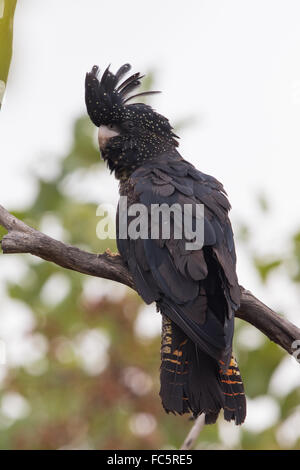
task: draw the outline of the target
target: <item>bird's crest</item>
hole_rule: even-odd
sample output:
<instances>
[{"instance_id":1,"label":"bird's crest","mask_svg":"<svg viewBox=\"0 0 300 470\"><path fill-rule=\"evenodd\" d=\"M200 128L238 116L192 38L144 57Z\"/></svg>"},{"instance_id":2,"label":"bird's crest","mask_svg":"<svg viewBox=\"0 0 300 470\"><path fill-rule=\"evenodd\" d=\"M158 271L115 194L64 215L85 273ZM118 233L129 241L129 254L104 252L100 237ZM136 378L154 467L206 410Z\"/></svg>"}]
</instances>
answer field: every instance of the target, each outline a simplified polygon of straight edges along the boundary
<instances>
[{"instance_id":1,"label":"bird's crest","mask_svg":"<svg viewBox=\"0 0 300 470\"><path fill-rule=\"evenodd\" d=\"M141 85L141 80L144 76L138 72L123 81L122 80L126 73L131 69L131 65L127 63L120 67L118 71L114 74L110 71L108 66L104 72L100 80L98 79L99 67L95 65L90 72L86 74L85 87L85 98L88 113L93 123L98 126L123 119L132 114L132 105L126 105L130 100L137 97L159 93L159 91L148 91L137 93L132 95L131 93ZM145 107L152 111L150 107L144 105Z\"/></svg>"}]
</instances>

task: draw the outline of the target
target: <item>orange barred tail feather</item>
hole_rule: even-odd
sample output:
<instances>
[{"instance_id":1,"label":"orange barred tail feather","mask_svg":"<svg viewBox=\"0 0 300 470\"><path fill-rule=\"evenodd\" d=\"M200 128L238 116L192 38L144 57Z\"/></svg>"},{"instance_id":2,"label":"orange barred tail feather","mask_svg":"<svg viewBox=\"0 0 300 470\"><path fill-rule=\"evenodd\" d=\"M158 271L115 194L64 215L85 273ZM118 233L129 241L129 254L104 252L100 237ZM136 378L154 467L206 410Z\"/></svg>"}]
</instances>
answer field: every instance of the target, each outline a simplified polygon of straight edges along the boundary
<instances>
[{"instance_id":1,"label":"orange barred tail feather","mask_svg":"<svg viewBox=\"0 0 300 470\"><path fill-rule=\"evenodd\" d=\"M246 402L244 388L243 383L239 369L236 361L232 356L229 366L227 370L224 370L224 365L220 360L220 366L221 366L219 371L221 380L221 384L224 397L225 401L224 406L224 417L227 421L234 420L236 424L241 424L244 422L246 415Z\"/></svg>"},{"instance_id":2,"label":"orange barred tail feather","mask_svg":"<svg viewBox=\"0 0 300 470\"><path fill-rule=\"evenodd\" d=\"M204 353L191 341L179 327L163 315L162 343L161 354L161 375L160 373L161 385L160 394L163 406L167 412L172 412L175 414L182 414L191 412L195 417L202 413L205 413L205 423L214 423L224 405L224 396L220 385L219 372L219 366L217 362L205 353Z\"/></svg>"},{"instance_id":3,"label":"orange barred tail feather","mask_svg":"<svg viewBox=\"0 0 300 470\"><path fill-rule=\"evenodd\" d=\"M221 409L224 409L224 419L229 420L235 420L236 424L241 424L245 418L246 409L245 398L241 378L235 361L232 359L227 370L223 370L224 366L200 350L176 325L163 315L162 341L161 352L161 372L160 376L161 384L160 394L164 408L168 412L180 414L192 412L195 417L204 412L206 424L214 423L217 419Z\"/></svg>"}]
</instances>

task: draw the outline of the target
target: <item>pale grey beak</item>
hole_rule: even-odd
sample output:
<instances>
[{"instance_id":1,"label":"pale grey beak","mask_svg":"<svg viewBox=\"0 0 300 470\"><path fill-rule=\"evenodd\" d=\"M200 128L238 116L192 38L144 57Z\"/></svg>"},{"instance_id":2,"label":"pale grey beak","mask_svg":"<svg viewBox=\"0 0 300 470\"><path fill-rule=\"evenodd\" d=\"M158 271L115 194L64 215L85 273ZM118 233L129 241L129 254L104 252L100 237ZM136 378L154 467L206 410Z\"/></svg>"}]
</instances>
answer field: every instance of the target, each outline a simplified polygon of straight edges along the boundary
<instances>
[{"instance_id":1,"label":"pale grey beak","mask_svg":"<svg viewBox=\"0 0 300 470\"><path fill-rule=\"evenodd\" d=\"M99 127L98 136L98 140L100 149L104 149L110 139L111 138L120 134L115 130L112 129L105 125L100 125Z\"/></svg>"}]
</instances>

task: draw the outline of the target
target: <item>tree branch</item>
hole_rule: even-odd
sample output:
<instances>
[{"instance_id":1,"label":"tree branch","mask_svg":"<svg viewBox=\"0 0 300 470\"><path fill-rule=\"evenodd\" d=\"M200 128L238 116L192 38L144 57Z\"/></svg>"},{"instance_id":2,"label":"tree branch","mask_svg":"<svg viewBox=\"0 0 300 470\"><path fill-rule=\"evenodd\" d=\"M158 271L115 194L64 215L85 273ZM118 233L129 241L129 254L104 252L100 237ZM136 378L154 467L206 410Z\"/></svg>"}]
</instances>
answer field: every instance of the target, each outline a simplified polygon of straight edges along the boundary
<instances>
[{"instance_id":1,"label":"tree branch","mask_svg":"<svg viewBox=\"0 0 300 470\"><path fill-rule=\"evenodd\" d=\"M16 253L29 253L68 269L92 276L104 278L116 281L135 289L133 280L120 255L111 253L108 249L104 254L95 254L87 252L73 246L62 243L30 227L12 215L0 205L0 223L9 233L3 237L1 243L3 254ZM273 341L286 350L289 354L293 353L292 343L296 340L300 340L300 329L284 318L276 313L255 297L252 293L241 286L241 304L236 316L250 323L261 331Z\"/></svg>"},{"instance_id":2,"label":"tree branch","mask_svg":"<svg viewBox=\"0 0 300 470\"><path fill-rule=\"evenodd\" d=\"M205 424L205 414L203 413L197 417L191 429L185 439L180 449L181 450L191 450L193 447L197 439Z\"/></svg>"},{"instance_id":3,"label":"tree branch","mask_svg":"<svg viewBox=\"0 0 300 470\"><path fill-rule=\"evenodd\" d=\"M20 253L29 253L45 260L50 261L62 267L89 275L113 280L134 288L132 277L124 264L120 255L111 253L108 249L104 254L95 254L84 251L74 246L65 244L50 237L30 227L15 217L0 205L0 223L9 233L3 237L1 244L2 250L4 254Z\"/></svg>"}]
</instances>

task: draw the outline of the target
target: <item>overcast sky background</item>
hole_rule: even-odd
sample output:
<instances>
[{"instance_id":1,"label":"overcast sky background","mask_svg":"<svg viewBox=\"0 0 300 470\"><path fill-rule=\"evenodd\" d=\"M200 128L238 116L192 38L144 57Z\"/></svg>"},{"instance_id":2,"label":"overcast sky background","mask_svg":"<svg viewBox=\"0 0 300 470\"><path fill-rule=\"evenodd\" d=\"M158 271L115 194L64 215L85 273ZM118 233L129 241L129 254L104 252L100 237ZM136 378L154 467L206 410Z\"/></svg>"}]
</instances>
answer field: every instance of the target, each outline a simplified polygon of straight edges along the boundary
<instances>
[{"instance_id":1,"label":"overcast sky background","mask_svg":"<svg viewBox=\"0 0 300 470\"><path fill-rule=\"evenodd\" d=\"M25 208L34 198L36 189L30 174L34 171L50 172L71 145L73 119L85 112L84 95L84 74L96 63L102 70L111 62L113 71L126 62L131 62L134 71L146 72L153 69L156 73L155 88L164 92L153 98L151 104L174 123L186 117L194 117L194 124L181 131L180 152L202 171L213 175L223 182L233 207L231 214L234 228L242 218L249 223L252 231L252 246L257 253L281 254L286 250L290 234L300 227L299 176L300 137L300 1L254 0L250 1L187 0L154 0L150 2L134 0L107 2L96 0L19 0L16 10L14 32L14 52L7 90L0 116L0 203L8 208ZM239 281L271 306L284 312L300 326L299 295L294 286L277 273L267 287L260 284L242 246L237 244ZM105 193L108 202L117 201L117 186L112 177L104 181L78 181L73 191L79 199L103 202ZM20 275L20 257L8 258L2 257L0 269L0 279ZM272 212L268 218L258 212L256 198L262 191L270 201ZM261 404L261 413L267 408L265 402ZM15 306L10 311L6 302L10 320ZM278 376L276 386L284 381ZM148 314L148 326L153 321ZM14 327L20 322L16 316ZM288 377L296 377L294 371Z\"/></svg>"}]
</instances>

